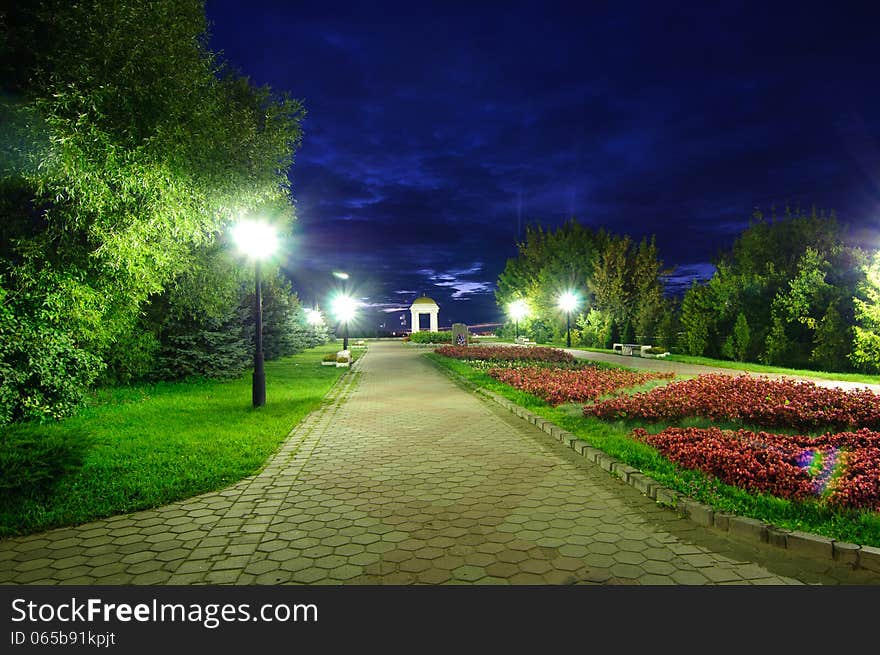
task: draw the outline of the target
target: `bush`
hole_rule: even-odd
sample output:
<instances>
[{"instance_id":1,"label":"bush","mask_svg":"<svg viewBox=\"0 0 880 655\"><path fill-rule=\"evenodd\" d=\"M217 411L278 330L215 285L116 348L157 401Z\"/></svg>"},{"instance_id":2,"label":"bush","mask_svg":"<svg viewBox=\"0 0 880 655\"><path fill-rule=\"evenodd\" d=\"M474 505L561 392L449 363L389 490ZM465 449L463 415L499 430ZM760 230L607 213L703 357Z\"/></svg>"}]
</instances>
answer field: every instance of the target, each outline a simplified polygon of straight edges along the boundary
<instances>
[{"instance_id":1,"label":"bush","mask_svg":"<svg viewBox=\"0 0 880 655\"><path fill-rule=\"evenodd\" d=\"M409 339L412 343L429 344L452 344L452 332L423 332L421 331L410 334Z\"/></svg>"},{"instance_id":2,"label":"bush","mask_svg":"<svg viewBox=\"0 0 880 655\"><path fill-rule=\"evenodd\" d=\"M0 424L35 419L43 421L55 420L73 413L81 403L87 389L103 371L105 365L98 357L80 347L65 329L49 324L43 324L26 315L18 315L13 307L4 303L6 291L0 286Z\"/></svg>"},{"instance_id":3,"label":"bush","mask_svg":"<svg viewBox=\"0 0 880 655\"><path fill-rule=\"evenodd\" d=\"M80 467L91 444L91 437L83 430L62 432L31 422L7 426L0 430L0 502L5 506L26 497L39 497L49 492L64 475Z\"/></svg>"},{"instance_id":4,"label":"bush","mask_svg":"<svg viewBox=\"0 0 880 655\"><path fill-rule=\"evenodd\" d=\"M322 359L322 361L327 362L336 362L337 360L337 354L335 353L327 353L329 354L324 355Z\"/></svg>"}]
</instances>

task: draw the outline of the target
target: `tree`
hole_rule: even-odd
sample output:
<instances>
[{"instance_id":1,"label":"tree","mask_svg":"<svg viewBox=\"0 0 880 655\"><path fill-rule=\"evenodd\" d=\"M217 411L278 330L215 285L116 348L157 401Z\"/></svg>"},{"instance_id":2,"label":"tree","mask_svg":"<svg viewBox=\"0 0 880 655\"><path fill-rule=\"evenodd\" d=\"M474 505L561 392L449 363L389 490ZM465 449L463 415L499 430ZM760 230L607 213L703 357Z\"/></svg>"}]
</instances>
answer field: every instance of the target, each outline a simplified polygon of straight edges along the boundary
<instances>
[{"instance_id":1,"label":"tree","mask_svg":"<svg viewBox=\"0 0 880 655\"><path fill-rule=\"evenodd\" d=\"M206 46L206 22L202 1L174 0L147 3L134 0L87 0L75 3L41 0L11 5L0 18L0 71L3 87L0 102L0 231L0 269L6 305L21 335L51 335L68 356L48 362L27 379L4 380L23 401L12 410L13 419L50 417L69 412L72 405L55 399L53 390L70 382L80 390L103 376L105 380L124 378L142 370L154 344L138 337L147 305L186 271L200 249L216 241L228 224L244 211L273 211L282 225L294 220L286 174L300 140L301 103L277 96L230 72ZM6 367L30 349L29 343L3 354Z\"/></svg>"},{"instance_id":2,"label":"tree","mask_svg":"<svg viewBox=\"0 0 880 655\"><path fill-rule=\"evenodd\" d=\"M856 324L854 328L852 352L849 357L853 363L862 368L869 371L880 371L880 251L875 251L869 262L863 266L864 278L858 288L858 295L854 297Z\"/></svg>"},{"instance_id":3,"label":"tree","mask_svg":"<svg viewBox=\"0 0 880 655\"><path fill-rule=\"evenodd\" d=\"M699 356L704 355L707 348L712 327L711 296L709 286L700 284L695 280L685 295L682 302L680 319L683 330L683 347L690 355Z\"/></svg>"},{"instance_id":4,"label":"tree","mask_svg":"<svg viewBox=\"0 0 880 655\"><path fill-rule=\"evenodd\" d=\"M864 256L859 249L847 243L845 230L832 214L786 210L784 217L767 219L757 211L749 227L740 234L729 251L721 254L715 263L716 270L699 299L693 298L683 304L682 322L691 340L690 347L701 350L703 354L802 367L847 368L847 358L831 326L836 325L845 336L854 320L852 297L861 274L858 267ZM744 316L749 333L747 351L738 353L735 336L740 313Z\"/></svg>"}]
</instances>

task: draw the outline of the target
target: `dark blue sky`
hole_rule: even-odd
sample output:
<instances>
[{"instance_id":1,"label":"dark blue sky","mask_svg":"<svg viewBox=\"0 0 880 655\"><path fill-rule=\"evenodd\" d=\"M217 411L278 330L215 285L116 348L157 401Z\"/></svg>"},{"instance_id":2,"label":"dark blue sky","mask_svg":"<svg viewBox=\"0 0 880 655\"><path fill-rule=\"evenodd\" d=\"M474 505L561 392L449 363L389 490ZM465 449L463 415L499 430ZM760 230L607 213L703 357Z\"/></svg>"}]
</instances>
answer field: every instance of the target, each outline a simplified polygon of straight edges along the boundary
<instances>
[{"instance_id":1,"label":"dark blue sky","mask_svg":"<svg viewBox=\"0 0 880 655\"><path fill-rule=\"evenodd\" d=\"M501 320L493 295L494 283L528 222L554 227L570 217L637 238L654 233L665 263L676 267L679 281L707 275L717 250L729 247L756 207L812 206L832 210L871 240L880 227L880 10L869 3L717 3L619 2L407 2L353 3L207 0L214 49L254 82L290 93L305 103L304 139L290 177L299 217L288 270L304 301L325 304L334 269L350 272L352 285L373 308L365 323L395 324L416 295L425 293L439 301L441 325Z\"/></svg>"}]
</instances>

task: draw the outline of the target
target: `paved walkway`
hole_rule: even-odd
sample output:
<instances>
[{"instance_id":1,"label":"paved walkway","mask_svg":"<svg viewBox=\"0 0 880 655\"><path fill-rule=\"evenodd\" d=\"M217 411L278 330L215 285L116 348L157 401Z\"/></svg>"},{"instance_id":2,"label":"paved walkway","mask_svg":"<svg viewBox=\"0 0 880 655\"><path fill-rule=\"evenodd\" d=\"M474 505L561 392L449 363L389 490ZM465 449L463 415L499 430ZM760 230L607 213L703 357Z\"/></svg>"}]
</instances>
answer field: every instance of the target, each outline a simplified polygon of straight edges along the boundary
<instances>
[{"instance_id":1,"label":"paved walkway","mask_svg":"<svg viewBox=\"0 0 880 655\"><path fill-rule=\"evenodd\" d=\"M47 584L381 584L440 583L515 584L598 583L619 584L713 584L880 583L880 575L830 562L801 559L766 545L745 544L676 516L492 402L465 391L420 356L421 351L396 342L373 342L361 362L333 389L328 405L306 418L262 472L230 488L153 510L26 537L0 541L0 582Z\"/></svg>"},{"instance_id":2,"label":"paved walkway","mask_svg":"<svg viewBox=\"0 0 880 655\"><path fill-rule=\"evenodd\" d=\"M843 381L770 373L758 373L739 369L725 368L679 362L662 359L644 358L636 356L624 356L617 354L562 348L579 359L611 363L618 366L663 372L674 372L678 375L693 376L709 373L715 373L734 376L742 375L763 376L775 379L783 378L812 381L819 386L832 388L853 389L868 388L876 393L880 393L880 385L860 382Z\"/></svg>"}]
</instances>

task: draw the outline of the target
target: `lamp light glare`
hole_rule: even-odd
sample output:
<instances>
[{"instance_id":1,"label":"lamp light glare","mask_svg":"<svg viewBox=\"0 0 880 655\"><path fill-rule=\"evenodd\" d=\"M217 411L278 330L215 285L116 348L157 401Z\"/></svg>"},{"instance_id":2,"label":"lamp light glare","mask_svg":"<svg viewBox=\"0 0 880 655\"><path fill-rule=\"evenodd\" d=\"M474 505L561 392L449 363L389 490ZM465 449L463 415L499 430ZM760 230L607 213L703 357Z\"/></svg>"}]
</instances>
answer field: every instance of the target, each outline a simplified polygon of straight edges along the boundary
<instances>
[{"instance_id":1,"label":"lamp light glare","mask_svg":"<svg viewBox=\"0 0 880 655\"><path fill-rule=\"evenodd\" d=\"M240 250L248 256L257 260L263 260L272 256L277 249L278 244L277 233L274 227L262 221L252 220L241 220L233 229L233 238Z\"/></svg>"},{"instance_id":2,"label":"lamp light glare","mask_svg":"<svg viewBox=\"0 0 880 655\"><path fill-rule=\"evenodd\" d=\"M562 294L559 299L559 308L566 312L571 312L578 306L578 297L572 292L569 291Z\"/></svg>"},{"instance_id":3,"label":"lamp light glare","mask_svg":"<svg viewBox=\"0 0 880 655\"><path fill-rule=\"evenodd\" d=\"M313 326L317 326L323 324L323 317L320 311L315 309L306 309L306 319L309 324Z\"/></svg>"},{"instance_id":4,"label":"lamp light glare","mask_svg":"<svg viewBox=\"0 0 880 655\"><path fill-rule=\"evenodd\" d=\"M520 299L509 303L508 307L508 311L511 317L517 322L527 316L529 310L527 304L524 300Z\"/></svg>"},{"instance_id":5,"label":"lamp light glare","mask_svg":"<svg viewBox=\"0 0 880 655\"><path fill-rule=\"evenodd\" d=\"M354 318L358 304L352 297L345 295L339 295L332 301L332 310L337 319L342 322L347 323Z\"/></svg>"}]
</instances>

